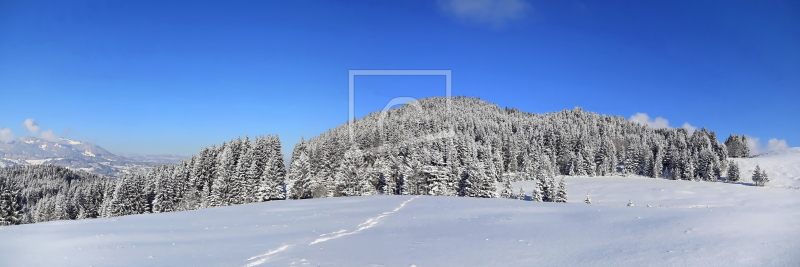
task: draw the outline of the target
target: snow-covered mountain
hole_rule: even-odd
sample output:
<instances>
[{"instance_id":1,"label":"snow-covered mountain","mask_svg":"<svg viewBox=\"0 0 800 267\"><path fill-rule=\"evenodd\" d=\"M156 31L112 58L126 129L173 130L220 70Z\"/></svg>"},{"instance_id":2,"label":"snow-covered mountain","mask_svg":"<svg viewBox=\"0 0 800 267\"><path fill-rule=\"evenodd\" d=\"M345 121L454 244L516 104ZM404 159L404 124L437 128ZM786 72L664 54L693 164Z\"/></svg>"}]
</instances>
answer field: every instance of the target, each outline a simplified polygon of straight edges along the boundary
<instances>
[{"instance_id":1,"label":"snow-covered mountain","mask_svg":"<svg viewBox=\"0 0 800 267\"><path fill-rule=\"evenodd\" d=\"M49 141L30 136L25 136L8 143L0 142L0 167L50 164L67 167L71 169L87 171L93 173L114 176L123 173L148 169L147 165L111 153L101 147L91 143L61 138L55 141Z\"/></svg>"},{"instance_id":2,"label":"snow-covered mountain","mask_svg":"<svg viewBox=\"0 0 800 267\"><path fill-rule=\"evenodd\" d=\"M158 154L154 155L138 154L118 154L125 158L130 159L136 162L144 163L157 164L164 164L177 163L186 158L185 156L173 154Z\"/></svg>"}]
</instances>

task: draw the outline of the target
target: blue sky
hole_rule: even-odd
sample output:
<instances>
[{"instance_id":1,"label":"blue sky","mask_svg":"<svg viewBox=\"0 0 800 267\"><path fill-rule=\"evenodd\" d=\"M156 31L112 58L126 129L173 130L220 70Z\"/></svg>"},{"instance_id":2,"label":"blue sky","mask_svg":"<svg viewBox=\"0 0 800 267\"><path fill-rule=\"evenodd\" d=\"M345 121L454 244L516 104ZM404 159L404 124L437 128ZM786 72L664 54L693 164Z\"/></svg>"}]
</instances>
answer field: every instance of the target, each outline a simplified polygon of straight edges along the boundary
<instances>
[{"instance_id":1,"label":"blue sky","mask_svg":"<svg viewBox=\"0 0 800 267\"><path fill-rule=\"evenodd\" d=\"M586 110L629 117L639 113L666 119L670 127L680 127L685 123L714 130L722 140L731 132L760 138L763 147L771 137L796 147L800 141L800 6L798 1L524 1L520 0L436 1L8 1L0 0L0 139L33 134L22 122L32 118L40 128L34 133L94 142L114 153L191 154L204 147L244 135L279 134L288 153L301 136L312 137L345 122L348 116L348 69L452 69L453 95L467 95L530 112L551 112L581 106ZM444 95L444 77L377 77L356 77L356 113L358 117L381 109L393 97L408 96L417 98Z\"/></svg>"}]
</instances>

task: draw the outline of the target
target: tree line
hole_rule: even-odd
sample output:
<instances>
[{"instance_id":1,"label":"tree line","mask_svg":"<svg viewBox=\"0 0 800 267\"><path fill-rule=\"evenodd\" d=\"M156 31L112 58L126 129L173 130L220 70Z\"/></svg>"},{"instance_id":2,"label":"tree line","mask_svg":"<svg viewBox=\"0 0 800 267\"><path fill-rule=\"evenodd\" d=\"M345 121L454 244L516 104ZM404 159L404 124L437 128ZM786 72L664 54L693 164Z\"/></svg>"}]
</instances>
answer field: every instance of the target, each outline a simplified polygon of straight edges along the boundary
<instances>
[{"instance_id":1,"label":"tree line","mask_svg":"<svg viewBox=\"0 0 800 267\"><path fill-rule=\"evenodd\" d=\"M295 145L288 170L284 164L280 139L275 135L239 138L201 149L199 153L178 163L158 166L148 171L110 178L48 165L0 168L0 224L18 224L58 220L121 216L135 214L180 211L274 200L373 195L427 195L493 198L512 197L536 201L567 202L567 191L563 178L557 183L555 176L586 176L639 175L665 179L718 181L724 174L731 180L739 177L738 166L727 160L733 150L737 156L746 156L746 138L733 135L723 144L719 143L714 132L704 128L691 134L684 129L653 129L618 116L599 115L579 108L544 114L525 113L511 108L502 108L476 98L461 97L447 98L436 97L418 100L383 113L373 113ZM511 192L511 181L534 180L536 185L529 194Z\"/></svg>"}]
</instances>

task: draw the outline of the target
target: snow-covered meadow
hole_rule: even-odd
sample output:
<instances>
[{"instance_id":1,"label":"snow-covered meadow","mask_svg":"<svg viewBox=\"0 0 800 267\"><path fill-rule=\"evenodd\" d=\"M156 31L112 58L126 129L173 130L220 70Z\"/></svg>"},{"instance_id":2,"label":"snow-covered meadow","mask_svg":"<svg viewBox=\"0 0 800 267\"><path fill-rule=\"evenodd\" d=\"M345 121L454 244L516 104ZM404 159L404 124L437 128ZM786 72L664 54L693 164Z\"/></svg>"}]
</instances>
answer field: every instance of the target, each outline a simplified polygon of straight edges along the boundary
<instances>
[{"instance_id":1,"label":"snow-covered meadow","mask_svg":"<svg viewBox=\"0 0 800 267\"><path fill-rule=\"evenodd\" d=\"M636 177L566 177L570 203L548 203L503 199L419 196L368 196L268 202L181 212L70 221L57 221L0 228L0 266L420 266L800 266L800 150L794 149L750 159L736 159L742 167L743 182L738 184L682 181ZM749 172L758 163L770 176L772 187L749 187ZM522 185L530 195L531 183L517 182L515 194ZM593 202L589 205L582 203L587 192ZM629 199L637 206L627 207Z\"/></svg>"}]
</instances>

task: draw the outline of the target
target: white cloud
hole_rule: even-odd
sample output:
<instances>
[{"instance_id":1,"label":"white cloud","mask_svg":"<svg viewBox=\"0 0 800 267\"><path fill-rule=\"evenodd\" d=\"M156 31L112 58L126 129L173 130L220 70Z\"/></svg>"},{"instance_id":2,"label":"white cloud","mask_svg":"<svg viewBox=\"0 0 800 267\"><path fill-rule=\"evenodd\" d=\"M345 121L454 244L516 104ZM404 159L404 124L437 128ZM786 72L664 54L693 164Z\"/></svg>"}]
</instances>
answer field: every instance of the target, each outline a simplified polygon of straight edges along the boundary
<instances>
[{"instance_id":1,"label":"white cloud","mask_svg":"<svg viewBox=\"0 0 800 267\"><path fill-rule=\"evenodd\" d=\"M750 153L750 155L756 155L761 153L761 151L760 138L745 135L747 140L747 145L749 149Z\"/></svg>"},{"instance_id":2,"label":"white cloud","mask_svg":"<svg viewBox=\"0 0 800 267\"><path fill-rule=\"evenodd\" d=\"M54 142L59 140L59 137L53 133L52 129L44 131L41 132L41 138L47 141L49 141Z\"/></svg>"},{"instance_id":3,"label":"white cloud","mask_svg":"<svg viewBox=\"0 0 800 267\"><path fill-rule=\"evenodd\" d=\"M0 141L6 142L10 142L14 140L14 135L10 128L0 128Z\"/></svg>"},{"instance_id":4,"label":"white cloud","mask_svg":"<svg viewBox=\"0 0 800 267\"><path fill-rule=\"evenodd\" d=\"M698 128L693 126L687 122L686 122L682 125L681 129L682 128L686 129L689 135L692 135L697 129Z\"/></svg>"},{"instance_id":5,"label":"white cloud","mask_svg":"<svg viewBox=\"0 0 800 267\"><path fill-rule=\"evenodd\" d=\"M23 124L31 133L31 134L36 135L41 128L38 124L34 119L29 118L24 121Z\"/></svg>"},{"instance_id":6,"label":"white cloud","mask_svg":"<svg viewBox=\"0 0 800 267\"><path fill-rule=\"evenodd\" d=\"M641 124L646 125L652 128L669 128L668 122L669 121L661 117L655 117L657 118L651 120L648 114L644 113L637 113L632 116L631 116L629 120L640 123Z\"/></svg>"},{"instance_id":7,"label":"white cloud","mask_svg":"<svg viewBox=\"0 0 800 267\"><path fill-rule=\"evenodd\" d=\"M658 117L651 119L648 114L644 113L636 113L629 118L630 121L636 122L647 126L651 128L671 128L668 120L662 117ZM691 135L698 129L687 122L686 121L681 127L687 130L688 134Z\"/></svg>"},{"instance_id":8,"label":"white cloud","mask_svg":"<svg viewBox=\"0 0 800 267\"><path fill-rule=\"evenodd\" d=\"M785 149L789 147L787 144L785 139L780 139L772 138L768 140L767 149L768 151L772 151L776 150Z\"/></svg>"},{"instance_id":9,"label":"white cloud","mask_svg":"<svg viewBox=\"0 0 800 267\"><path fill-rule=\"evenodd\" d=\"M528 3L523 0L439 0L438 3L441 9L459 18L482 24L486 24L495 27L501 27L510 21L522 19L531 7Z\"/></svg>"},{"instance_id":10,"label":"white cloud","mask_svg":"<svg viewBox=\"0 0 800 267\"><path fill-rule=\"evenodd\" d=\"M751 155L756 155L773 151L783 149L789 148L788 144L787 144L785 139L772 138L767 141L767 145L763 146L760 142L760 138L750 136L746 136L747 140L747 144Z\"/></svg>"}]
</instances>

